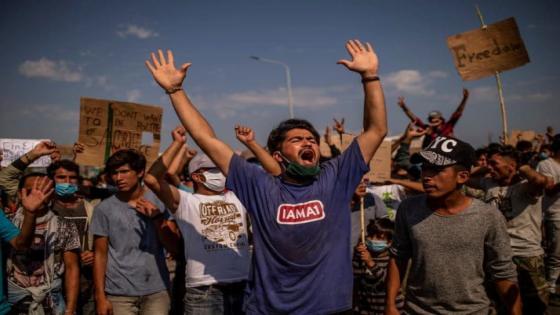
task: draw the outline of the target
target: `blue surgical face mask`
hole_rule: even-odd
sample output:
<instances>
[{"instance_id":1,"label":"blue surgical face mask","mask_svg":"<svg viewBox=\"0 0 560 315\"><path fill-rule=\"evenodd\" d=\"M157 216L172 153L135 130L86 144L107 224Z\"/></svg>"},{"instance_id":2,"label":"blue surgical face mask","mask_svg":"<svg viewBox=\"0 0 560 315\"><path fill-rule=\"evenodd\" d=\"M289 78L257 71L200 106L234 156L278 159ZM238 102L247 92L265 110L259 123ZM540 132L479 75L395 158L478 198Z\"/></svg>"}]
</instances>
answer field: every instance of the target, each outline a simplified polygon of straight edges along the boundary
<instances>
[{"instance_id":1,"label":"blue surgical face mask","mask_svg":"<svg viewBox=\"0 0 560 315\"><path fill-rule=\"evenodd\" d=\"M58 196L63 197L71 197L76 193L78 189L77 185L69 183L56 183L55 186L55 192Z\"/></svg>"},{"instance_id":2,"label":"blue surgical face mask","mask_svg":"<svg viewBox=\"0 0 560 315\"><path fill-rule=\"evenodd\" d=\"M387 241L383 240L373 240L367 239L366 241L366 245L368 249L375 253L380 253L384 251L388 248L388 244Z\"/></svg>"}]
</instances>

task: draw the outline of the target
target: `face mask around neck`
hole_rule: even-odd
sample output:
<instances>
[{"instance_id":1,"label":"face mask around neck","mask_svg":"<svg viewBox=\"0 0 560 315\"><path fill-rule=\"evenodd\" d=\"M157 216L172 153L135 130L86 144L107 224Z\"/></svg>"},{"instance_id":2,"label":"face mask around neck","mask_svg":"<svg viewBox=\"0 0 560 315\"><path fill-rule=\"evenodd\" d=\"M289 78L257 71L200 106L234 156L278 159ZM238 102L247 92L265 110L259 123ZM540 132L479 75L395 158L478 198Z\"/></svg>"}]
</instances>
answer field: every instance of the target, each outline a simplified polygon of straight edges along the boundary
<instances>
[{"instance_id":1,"label":"face mask around neck","mask_svg":"<svg viewBox=\"0 0 560 315\"><path fill-rule=\"evenodd\" d=\"M320 166L316 165L312 167L307 167L303 166L296 162L293 162L288 159L282 154L279 151L278 154L282 157L283 161L282 163L284 166L286 174L291 177L295 179L302 180L308 180L313 178L320 173Z\"/></svg>"}]
</instances>

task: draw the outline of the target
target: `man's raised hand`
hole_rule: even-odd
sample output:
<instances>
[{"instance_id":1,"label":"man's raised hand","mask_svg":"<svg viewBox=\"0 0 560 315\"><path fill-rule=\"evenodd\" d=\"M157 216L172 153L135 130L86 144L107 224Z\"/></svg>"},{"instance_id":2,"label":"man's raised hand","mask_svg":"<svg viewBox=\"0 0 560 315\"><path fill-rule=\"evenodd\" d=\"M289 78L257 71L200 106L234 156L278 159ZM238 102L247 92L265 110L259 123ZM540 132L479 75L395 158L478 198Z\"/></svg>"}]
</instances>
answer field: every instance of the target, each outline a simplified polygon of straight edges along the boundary
<instances>
[{"instance_id":1,"label":"man's raised hand","mask_svg":"<svg viewBox=\"0 0 560 315\"><path fill-rule=\"evenodd\" d=\"M173 141L184 143L186 142L186 132L185 128L181 125L179 125L171 133Z\"/></svg>"},{"instance_id":2,"label":"man's raised hand","mask_svg":"<svg viewBox=\"0 0 560 315\"><path fill-rule=\"evenodd\" d=\"M236 125L235 128L236 137L241 143L246 144L252 141L254 141L255 137L253 130L249 127L240 125Z\"/></svg>"},{"instance_id":3,"label":"man's raised hand","mask_svg":"<svg viewBox=\"0 0 560 315\"><path fill-rule=\"evenodd\" d=\"M36 177L34 181L32 189L29 191L23 187L21 194L21 201L24 208L27 211L34 214L47 202L54 190L52 181L48 177L45 176L41 177Z\"/></svg>"},{"instance_id":4,"label":"man's raised hand","mask_svg":"<svg viewBox=\"0 0 560 315\"><path fill-rule=\"evenodd\" d=\"M181 89L183 81L186 77L187 69L190 67L191 63L185 63L178 69L175 67L173 53L169 50L167 50L167 60L165 57L161 49L158 49L158 58L152 51L151 56L151 64L149 60L144 61L147 67L157 83L167 92L170 93Z\"/></svg>"},{"instance_id":5,"label":"man's raised hand","mask_svg":"<svg viewBox=\"0 0 560 315\"><path fill-rule=\"evenodd\" d=\"M344 59L339 60L337 63L346 66L349 70L360 73L363 76L376 76L378 72L378 58L372 47L369 43L366 43L365 46L358 40L349 40L346 44L346 48L352 58L351 61Z\"/></svg>"}]
</instances>

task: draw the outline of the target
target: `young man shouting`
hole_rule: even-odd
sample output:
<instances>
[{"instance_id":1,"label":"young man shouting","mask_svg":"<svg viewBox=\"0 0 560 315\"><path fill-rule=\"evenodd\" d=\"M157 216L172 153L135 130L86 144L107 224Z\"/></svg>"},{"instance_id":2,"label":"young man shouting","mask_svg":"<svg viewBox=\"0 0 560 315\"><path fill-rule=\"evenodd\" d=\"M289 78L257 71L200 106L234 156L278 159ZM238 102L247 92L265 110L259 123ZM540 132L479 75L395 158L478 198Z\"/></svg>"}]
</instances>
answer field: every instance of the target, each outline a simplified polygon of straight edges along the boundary
<instances>
[{"instance_id":1,"label":"young man shouting","mask_svg":"<svg viewBox=\"0 0 560 315\"><path fill-rule=\"evenodd\" d=\"M352 39L345 45L353 60L338 61L350 70L360 74L365 95L364 110L364 130L341 156L319 165L319 135L311 124L304 120L292 119L283 122L269 134L268 147L273 157L284 166L281 176L275 177L235 155L230 147L217 138L212 128L181 89L189 64L183 64L179 70L175 68L172 52L168 51L166 59L160 49L158 58L152 53L152 63L146 63L157 83L170 95L171 101L182 123L200 148L208 155L227 178L226 187L234 192L245 206L250 216L253 228L255 252L245 302L245 309L248 314L267 314L278 313L301 314L318 314L342 312L351 310L352 274L350 239L350 202L354 192L362 177L368 170L368 164L387 132L384 96L378 76L378 58L370 45Z\"/></svg>"}]
</instances>

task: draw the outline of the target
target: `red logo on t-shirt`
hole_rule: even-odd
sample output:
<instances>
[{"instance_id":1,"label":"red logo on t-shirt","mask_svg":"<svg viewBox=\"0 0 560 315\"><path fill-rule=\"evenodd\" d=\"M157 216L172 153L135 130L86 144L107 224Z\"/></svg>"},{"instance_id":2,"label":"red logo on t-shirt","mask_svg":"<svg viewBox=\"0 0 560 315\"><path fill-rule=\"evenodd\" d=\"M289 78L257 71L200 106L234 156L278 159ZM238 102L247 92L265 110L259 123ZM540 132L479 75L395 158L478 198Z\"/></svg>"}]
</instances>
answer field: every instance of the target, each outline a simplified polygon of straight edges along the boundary
<instances>
[{"instance_id":1,"label":"red logo on t-shirt","mask_svg":"<svg viewBox=\"0 0 560 315\"><path fill-rule=\"evenodd\" d=\"M277 222L280 224L301 224L321 220L325 218L324 208L322 202L318 200L314 200L303 203L297 204L282 204L278 207L277 218Z\"/></svg>"}]
</instances>

